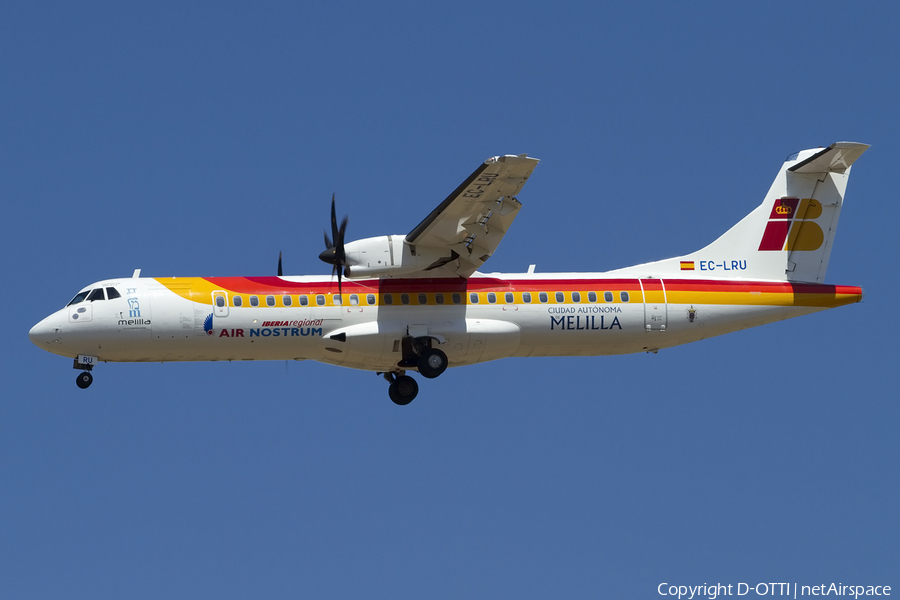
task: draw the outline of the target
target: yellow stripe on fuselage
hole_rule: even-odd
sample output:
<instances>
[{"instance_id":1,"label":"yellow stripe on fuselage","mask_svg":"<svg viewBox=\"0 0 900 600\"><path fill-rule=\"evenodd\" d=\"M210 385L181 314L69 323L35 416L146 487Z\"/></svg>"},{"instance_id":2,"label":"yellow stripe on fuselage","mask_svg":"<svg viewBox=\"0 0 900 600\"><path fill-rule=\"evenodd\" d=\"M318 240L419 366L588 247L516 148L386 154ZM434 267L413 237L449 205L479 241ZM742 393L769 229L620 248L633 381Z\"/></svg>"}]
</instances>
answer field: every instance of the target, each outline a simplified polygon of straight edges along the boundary
<instances>
[{"instance_id":1,"label":"yellow stripe on fuselage","mask_svg":"<svg viewBox=\"0 0 900 600\"><path fill-rule=\"evenodd\" d=\"M617 280L608 287L600 279L585 281L582 285L572 286L572 279L563 283L552 280L530 281L497 281L506 284L495 289L481 288L476 291L443 292L444 302L438 305L435 292L423 292L420 284L408 292L401 291L400 282L393 282L392 296L394 301L389 305L384 301L386 293L378 291L378 281L365 282L353 292L344 292L343 306L350 306L347 298L353 293L360 297L359 306L370 306L365 300L366 295L375 294L375 306L424 306L418 302L419 294L425 294L427 306L459 306L450 301L451 293L461 293L461 305L491 306L576 304L593 305L621 304L620 291L628 291L630 304L645 302L638 280L629 281ZM743 282L736 286L734 282L710 282L696 283L689 280L664 281L665 290L648 290L646 300L656 303L696 305L783 306L831 308L859 302L862 298L862 289L852 286L808 286L810 291L805 290L802 284L772 284L768 282ZM251 281L234 278L243 289L235 289L198 277L157 278L155 280L180 297L200 304L213 305L213 292L224 291L229 295L229 305L233 306L234 295L244 296L244 306L248 306L248 297L254 295L263 298L269 295L275 296L276 307L284 307L282 296L294 296L293 307L298 307L296 297L302 295L309 296L309 306L341 306L333 301L336 290L325 292L323 288L334 289L332 282L293 283L285 282L285 287L256 285ZM602 301L606 291L613 292L614 302ZM549 297L547 302L539 302L538 294L545 291ZM470 300L469 293L478 293L478 304L473 304ZM581 302L572 302L572 292L580 292ZM488 303L488 292L496 293L496 303ZM409 304L402 304L400 300L401 294L409 294ZM589 291L597 294L597 302L588 302ZM316 295L324 295L324 305L315 304ZM563 302L556 301L556 292L564 292L565 298ZM524 302L523 295L526 291L532 295L531 303ZM514 301L510 304L505 301L505 293L512 293Z\"/></svg>"}]
</instances>

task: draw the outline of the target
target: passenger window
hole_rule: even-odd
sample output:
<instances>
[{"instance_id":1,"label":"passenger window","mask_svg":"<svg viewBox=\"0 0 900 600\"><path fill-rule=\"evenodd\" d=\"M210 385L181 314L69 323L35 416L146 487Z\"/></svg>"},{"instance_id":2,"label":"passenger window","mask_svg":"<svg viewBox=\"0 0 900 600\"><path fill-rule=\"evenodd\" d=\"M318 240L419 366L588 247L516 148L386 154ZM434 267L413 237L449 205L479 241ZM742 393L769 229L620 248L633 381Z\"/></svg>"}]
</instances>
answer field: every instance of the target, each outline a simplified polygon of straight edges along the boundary
<instances>
[{"instance_id":1,"label":"passenger window","mask_svg":"<svg viewBox=\"0 0 900 600\"><path fill-rule=\"evenodd\" d=\"M300 295L299 298L299 302L301 306L308 306L308 296L306 295Z\"/></svg>"},{"instance_id":2,"label":"passenger window","mask_svg":"<svg viewBox=\"0 0 900 600\"><path fill-rule=\"evenodd\" d=\"M226 303L226 302L224 297L220 295L221 296L216 296L215 300L217 308L218 307L225 307Z\"/></svg>"},{"instance_id":3,"label":"passenger window","mask_svg":"<svg viewBox=\"0 0 900 600\"><path fill-rule=\"evenodd\" d=\"M259 305L259 300L257 296L253 295L249 296L250 301L250 305L253 307L258 307Z\"/></svg>"},{"instance_id":4,"label":"passenger window","mask_svg":"<svg viewBox=\"0 0 900 600\"><path fill-rule=\"evenodd\" d=\"M338 294L339 295L333 295L333 304L336 306L341 306L342 304L342 295Z\"/></svg>"},{"instance_id":5,"label":"passenger window","mask_svg":"<svg viewBox=\"0 0 900 600\"><path fill-rule=\"evenodd\" d=\"M621 292L620 293L620 298L623 303L625 303L629 302L629 296L628 292L624 291L623 291Z\"/></svg>"},{"instance_id":6,"label":"passenger window","mask_svg":"<svg viewBox=\"0 0 900 600\"><path fill-rule=\"evenodd\" d=\"M233 305L236 307L241 307L242 305L242 297L240 296L233 296Z\"/></svg>"},{"instance_id":7,"label":"passenger window","mask_svg":"<svg viewBox=\"0 0 900 600\"><path fill-rule=\"evenodd\" d=\"M492 304L496 303L496 294L492 292L491 292L487 294L487 298L488 302Z\"/></svg>"},{"instance_id":8,"label":"passenger window","mask_svg":"<svg viewBox=\"0 0 900 600\"><path fill-rule=\"evenodd\" d=\"M401 294L401 303L405 305L408 305L410 301L409 299L409 295L404 293L405 294Z\"/></svg>"},{"instance_id":9,"label":"passenger window","mask_svg":"<svg viewBox=\"0 0 900 600\"><path fill-rule=\"evenodd\" d=\"M563 292L556 292L555 294L555 298L557 303L564 303L565 301L565 297Z\"/></svg>"},{"instance_id":10,"label":"passenger window","mask_svg":"<svg viewBox=\"0 0 900 600\"><path fill-rule=\"evenodd\" d=\"M89 290L78 293L66 306L70 306L81 302L84 301L87 296L90 292Z\"/></svg>"},{"instance_id":11,"label":"passenger window","mask_svg":"<svg viewBox=\"0 0 900 600\"><path fill-rule=\"evenodd\" d=\"M454 304L461 304L461 295L458 293L453 293L452 296L452 300Z\"/></svg>"},{"instance_id":12,"label":"passenger window","mask_svg":"<svg viewBox=\"0 0 900 600\"><path fill-rule=\"evenodd\" d=\"M418 301L420 305L426 305L427 303L427 298L426 294L419 294L418 297Z\"/></svg>"},{"instance_id":13,"label":"passenger window","mask_svg":"<svg viewBox=\"0 0 900 600\"><path fill-rule=\"evenodd\" d=\"M549 298L547 292L540 292L539 295L539 299L541 303L547 303Z\"/></svg>"},{"instance_id":14,"label":"passenger window","mask_svg":"<svg viewBox=\"0 0 900 600\"><path fill-rule=\"evenodd\" d=\"M292 300L291 296L287 295L282 296L283 306L288 307L292 306Z\"/></svg>"},{"instance_id":15,"label":"passenger window","mask_svg":"<svg viewBox=\"0 0 900 600\"><path fill-rule=\"evenodd\" d=\"M120 298L121 296L119 292L114 288L110 287L106 288L107 299L112 300L110 299Z\"/></svg>"},{"instance_id":16,"label":"passenger window","mask_svg":"<svg viewBox=\"0 0 900 600\"><path fill-rule=\"evenodd\" d=\"M324 295L320 294L319 294L317 295L316 296L316 304L319 306L324 306L325 304L325 299Z\"/></svg>"},{"instance_id":17,"label":"passenger window","mask_svg":"<svg viewBox=\"0 0 900 600\"><path fill-rule=\"evenodd\" d=\"M576 291L577 292L572 292L572 301L575 303L580 303L581 301L581 297L580 293Z\"/></svg>"},{"instance_id":18,"label":"passenger window","mask_svg":"<svg viewBox=\"0 0 900 600\"><path fill-rule=\"evenodd\" d=\"M353 306L357 306L359 303L359 299L358 295L354 294L353 293L350 297L350 305Z\"/></svg>"},{"instance_id":19,"label":"passenger window","mask_svg":"<svg viewBox=\"0 0 900 600\"><path fill-rule=\"evenodd\" d=\"M474 293L470 293L470 303L473 304L477 304L479 301L478 294L473 292Z\"/></svg>"},{"instance_id":20,"label":"passenger window","mask_svg":"<svg viewBox=\"0 0 900 600\"><path fill-rule=\"evenodd\" d=\"M444 297L442 293L436 293L435 298L436 304L440 304L439 305L444 303Z\"/></svg>"},{"instance_id":21,"label":"passenger window","mask_svg":"<svg viewBox=\"0 0 900 600\"><path fill-rule=\"evenodd\" d=\"M613 302L613 293L609 291L605 291L607 292L604 292L604 301L608 303Z\"/></svg>"},{"instance_id":22,"label":"passenger window","mask_svg":"<svg viewBox=\"0 0 900 600\"><path fill-rule=\"evenodd\" d=\"M393 300L392 295L393 294L384 294L384 304L388 305L392 305Z\"/></svg>"},{"instance_id":23,"label":"passenger window","mask_svg":"<svg viewBox=\"0 0 900 600\"><path fill-rule=\"evenodd\" d=\"M514 297L513 293L509 292L508 292L506 293L505 294L505 299L506 303L510 304L514 303Z\"/></svg>"},{"instance_id":24,"label":"passenger window","mask_svg":"<svg viewBox=\"0 0 900 600\"><path fill-rule=\"evenodd\" d=\"M91 302L101 300L105 300L104 292L102 288L99 288L92 290L90 294L86 299Z\"/></svg>"},{"instance_id":25,"label":"passenger window","mask_svg":"<svg viewBox=\"0 0 900 600\"><path fill-rule=\"evenodd\" d=\"M275 305L275 299L273 295L267 295L266 298L266 302L267 306L272 307L276 306Z\"/></svg>"},{"instance_id":26,"label":"passenger window","mask_svg":"<svg viewBox=\"0 0 900 600\"><path fill-rule=\"evenodd\" d=\"M374 305L376 300L375 295L373 294L367 294L366 298L368 306L369 305Z\"/></svg>"},{"instance_id":27,"label":"passenger window","mask_svg":"<svg viewBox=\"0 0 900 600\"><path fill-rule=\"evenodd\" d=\"M597 293L592 291L588 293L588 299L590 303L596 303L597 301Z\"/></svg>"},{"instance_id":28,"label":"passenger window","mask_svg":"<svg viewBox=\"0 0 900 600\"><path fill-rule=\"evenodd\" d=\"M532 299L530 292L524 292L522 295L522 299L524 303L531 303Z\"/></svg>"}]
</instances>

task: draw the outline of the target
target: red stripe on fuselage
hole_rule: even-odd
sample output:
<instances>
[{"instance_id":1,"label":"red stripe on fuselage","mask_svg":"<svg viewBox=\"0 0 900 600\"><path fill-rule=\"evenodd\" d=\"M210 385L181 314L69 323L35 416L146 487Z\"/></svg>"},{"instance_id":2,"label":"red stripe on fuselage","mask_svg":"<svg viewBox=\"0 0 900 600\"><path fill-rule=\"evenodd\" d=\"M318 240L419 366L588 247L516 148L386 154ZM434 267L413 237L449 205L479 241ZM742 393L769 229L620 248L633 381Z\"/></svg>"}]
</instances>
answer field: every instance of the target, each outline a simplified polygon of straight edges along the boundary
<instances>
[{"instance_id":1,"label":"red stripe on fuselage","mask_svg":"<svg viewBox=\"0 0 900 600\"><path fill-rule=\"evenodd\" d=\"M608 278L586 279L509 279L487 278L455 279L445 278L417 279L395 279L344 281L342 287L344 293L394 293L496 291L538 292L543 291L640 291L641 287L638 279ZM666 291L701 292L755 292L797 294L819 294L862 295L862 289L857 286L830 285L803 283L730 280L662 279ZM238 294L259 294L338 293L337 281L293 282L276 277L213 277L205 279L215 286Z\"/></svg>"}]
</instances>

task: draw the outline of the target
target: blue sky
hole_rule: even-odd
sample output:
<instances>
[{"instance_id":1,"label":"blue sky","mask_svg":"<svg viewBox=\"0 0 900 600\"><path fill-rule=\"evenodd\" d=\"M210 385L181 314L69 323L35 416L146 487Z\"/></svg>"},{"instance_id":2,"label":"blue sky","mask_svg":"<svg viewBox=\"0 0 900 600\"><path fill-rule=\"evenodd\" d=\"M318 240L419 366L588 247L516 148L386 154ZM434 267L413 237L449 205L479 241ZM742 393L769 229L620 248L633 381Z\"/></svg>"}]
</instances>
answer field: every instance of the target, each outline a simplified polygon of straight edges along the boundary
<instances>
[{"instance_id":1,"label":"blue sky","mask_svg":"<svg viewBox=\"0 0 900 600\"><path fill-rule=\"evenodd\" d=\"M655 597L658 584L788 582L899 585L897 352L891 318L898 293L897 268L898 10L894 5L831 3L617 3L409 4L22 4L5 6L0 23L0 190L7 232L1 238L7 282L0 409L0 596L12 598L482 597ZM402 410L389 402L384 381L372 374L311 363L101 365L88 392L77 390L69 361L40 351L27 339L27 329L92 281L143 270L144 276L274 275L279 250L289 274L326 274L318 258L332 194L350 219L349 238L408 232L489 155L524 153L543 159L519 197L525 206L486 271L604 270L691 252L711 241L759 204L786 155L840 139L873 145L854 167L827 280L865 287L864 303L652 354L602 358L503 360L449 372L423 384L417 400Z\"/></svg>"}]
</instances>

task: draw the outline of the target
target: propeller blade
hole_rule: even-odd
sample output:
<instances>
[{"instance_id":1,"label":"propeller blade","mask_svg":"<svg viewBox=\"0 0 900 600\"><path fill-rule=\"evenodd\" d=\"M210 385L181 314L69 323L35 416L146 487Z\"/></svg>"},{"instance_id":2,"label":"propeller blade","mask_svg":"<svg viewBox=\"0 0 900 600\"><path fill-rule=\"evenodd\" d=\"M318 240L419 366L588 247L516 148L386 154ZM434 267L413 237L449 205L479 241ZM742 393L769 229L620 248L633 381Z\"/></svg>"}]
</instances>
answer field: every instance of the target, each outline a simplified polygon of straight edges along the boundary
<instances>
[{"instance_id":1,"label":"propeller blade","mask_svg":"<svg viewBox=\"0 0 900 600\"><path fill-rule=\"evenodd\" d=\"M342 221L338 233L336 241L335 239L336 259L337 264L345 265L346 261L346 257L344 247L344 239L348 221L348 217L345 216Z\"/></svg>"},{"instance_id":2,"label":"propeller blade","mask_svg":"<svg viewBox=\"0 0 900 600\"><path fill-rule=\"evenodd\" d=\"M277 275L280 277L283 276L282 263L282 253L280 250L279 255L277 271Z\"/></svg>"},{"instance_id":3,"label":"propeller blade","mask_svg":"<svg viewBox=\"0 0 900 600\"><path fill-rule=\"evenodd\" d=\"M320 260L326 263L333 265L332 276L336 275L338 280L339 294L342 294L342 278L349 275L349 265L347 265L344 241L349 218L345 216L338 225L336 214L335 194L333 193L331 207L331 237L329 237L327 230L324 233L324 240L326 248L319 256Z\"/></svg>"},{"instance_id":4,"label":"propeller blade","mask_svg":"<svg viewBox=\"0 0 900 600\"><path fill-rule=\"evenodd\" d=\"M342 294L341 278L341 274L342 270L339 266L335 264L332 270L332 277L337 276L339 289L339 294Z\"/></svg>"},{"instance_id":5,"label":"propeller blade","mask_svg":"<svg viewBox=\"0 0 900 600\"><path fill-rule=\"evenodd\" d=\"M336 215L335 200L335 196L333 192L331 207L331 218L332 238L336 244L334 245L339 245L338 229Z\"/></svg>"}]
</instances>

